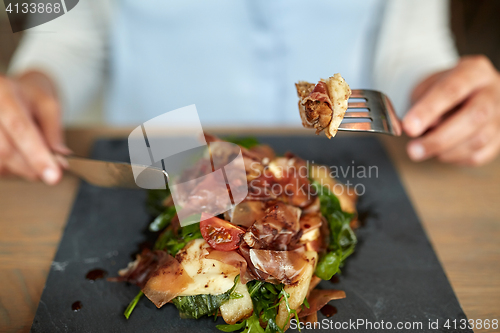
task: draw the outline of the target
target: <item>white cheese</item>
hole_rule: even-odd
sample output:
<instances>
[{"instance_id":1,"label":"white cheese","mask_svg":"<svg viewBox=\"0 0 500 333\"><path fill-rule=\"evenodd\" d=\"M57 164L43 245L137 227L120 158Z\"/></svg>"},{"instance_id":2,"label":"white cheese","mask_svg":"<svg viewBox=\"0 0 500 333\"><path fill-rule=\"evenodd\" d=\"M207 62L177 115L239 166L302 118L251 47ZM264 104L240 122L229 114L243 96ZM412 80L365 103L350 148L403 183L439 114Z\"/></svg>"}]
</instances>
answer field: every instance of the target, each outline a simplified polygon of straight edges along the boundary
<instances>
[{"instance_id":1,"label":"white cheese","mask_svg":"<svg viewBox=\"0 0 500 333\"><path fill-rule=\"evenodd\" d=\"M252 300L248 291L247 286L240 282L236 285L235 292L241 295L241 298L231 299L221 305L220 308L221 314L224 320L228 324L234 324L239 321L251 315L253 311L253 305Z\"/></svg>"},{"instance_id":2,"label":"white cheese","mask_svg":"<svg viewBox=\"0 0 500 333\"><path fill-rule=\"evenodd\" d=\"M320 237L320 229L318 228L315 229L313 229L303 234L300 239L300 242L303 243L311 242Z\"/></svg>"},{"instance_id":3,"label":"white cheese","mask_svg":"<svg viewBox=\"0 0 500 333\"><path fill-rule=\"evenodd\" d=\"M187 244L185 248L180 251L177 257L185 271L194 281L178 296L187 296L203 294L210 294L214 295L224 293L233 287L235 278L239 273L239 269L233 266L228 265L216 260L203 258L206 251L210 246L204 239L196 239Z\"/></svg>"}]
</instances>

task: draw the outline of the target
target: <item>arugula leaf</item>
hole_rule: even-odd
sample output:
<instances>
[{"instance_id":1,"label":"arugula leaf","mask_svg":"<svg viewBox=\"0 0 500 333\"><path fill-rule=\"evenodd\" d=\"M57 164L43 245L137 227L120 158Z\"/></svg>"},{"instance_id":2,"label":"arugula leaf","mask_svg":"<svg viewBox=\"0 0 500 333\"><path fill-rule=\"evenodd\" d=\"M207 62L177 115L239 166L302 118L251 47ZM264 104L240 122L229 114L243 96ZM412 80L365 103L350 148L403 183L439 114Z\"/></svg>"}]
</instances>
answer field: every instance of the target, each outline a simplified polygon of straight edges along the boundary
<instances>
[{"instance_id":1,"label":"arugula leaf","mask_svg":"<svg viewBox=\"0 0 500 333\"><path fill-rule=\"evenodd\" d=\"M284 332L284 329L278 326L276 322L277 312L278 314L278 308L281 302L284 301L289 311L290 316L296 311L290 308L288 304L288 294L285 292L283 284L275 285L270 283L259 281L253 281L248 284L253 284L249 289L252 293L251 295L254 307L254 313L258 314L259 321L266 323L265 333L280 333Z\"/></svg>"},{"instance_id":2,"label":"arugula leaf","mask_svg":"<svg viewBox=\"0 0 500 333\"><path fill-rule=\"evenodd\" d=\"M206 294L189 296L178 296L171 301L176 306L180 313L183 318L192 318L197 319L205 315L214 314L225 301L229 300L229 292L226 293L215 295Z\"/></svg>"},{"instance_id":3,"label":"arugula leaf","mask_svg":"<svg viewBox=\"0 0 500 333\"><path fill-rule=\"evenodd\" d=\"M310 306L306 298L304 298L303 305L308 309L310 309Z\"/></svg>"},{"instance_id":4,"label":"arugula leaf","mask_svg":"<svg viewBox=\"0 0 500 333\"><path fill-rule=\"evenodd\" d=\"M237 299L245 297L241 294L236 292L234 292L230 294L230 299Z\"/></svg>"},{"instance_id":5,"label":"arugula leaf","mask_svg":"<svg viewBox=\"0 0 500 333\"><path fill-rule=\"evenodd\" d=\"M245 327L247 322L246 320L245 320L240 323L230 325L228 324L224 324L216 325L216 328L224 332L232 332L238 330L239 330Z\"/></svg>"},{"instance_id":6,"label":"arugula leaf","mask_svg":"<svg viewBox=\"0 0 500 333\"><path fill-rule=\"evenodd\" d=\"M244 328L244 330L240 333L265 333L269 332L267 328L265 330L261 327L259 319L255 312L250 316L250 317L244 320L240 323L229 325L228 324L216 325L218 329L224 332L232 332Z\"/></svg>"},{"instance_id":7,"label":"arugula leaf","mask_svg":"<svg viewBox=\"0 0 500 333\"><path fill-rule=\"evenodd\" d=\"M163 233L160 236L157 240L154 247L157 250L167 250L174 257L181 249L185 247L188 242L195 239L202 238L200 227L200 223L196 223L180 228L180 234L176 235L174 233L172 230L168 229Z\"/></svg>"},{"instance_id":8,"label":"arugula leaf","mask_svg":"<svg viewBox=\"0 0 500 333\"><path fill-rule=\"evenodd\" d=\"M225 141L236 144L245 148L249 149L255 146L259 145L259 141L254 137L243 137L229 136L222 139L226 140Z\"/></svg>"},{"instance_id":9,"label":"arugula leaf","mask_svg":"<svg viewBox=\"0 0 500 333\"><path fill-rule=\"evenodd\" d=\"M229 293L227 292L222 294L216 295L212 295L206 294L190 296L178 296L171 301L176 306L180 313L183 318L192 318L197 319L205 315L214 314L219 308L223 303L229 299Z\"/></svg>"},{"instance_id":10,"label":"arugula leaf","mask_svg":"<svg viewBox=\"0 0 500 333\"><path fill-rule=\"evenodd\" d=\"M144 295L142 291L140 291L129 304L126 309L124 313L124 316L128 319L138 303L141 297Z\"/></svg>"},{"instance_id":11,"label":"arugula leaf","mask_svg":"<svg viewBox=\"0 0 500 333\"><path fill-rule=\"evenodd\" d=\"M233 297L234 291L239 281L239 274L235 278L233 287L224 293L217 295L206 294L190 296L178 296L171 301L177 308L183 318L193 318L197 319L205 315L209 315L213 314L216 316L220 306L225 302L231 298L239 298L237 297Z\"/></svg>"},{"instance_id":12,"label":"arugula leaf","mask_svg":"<svg viewBox=\"0 0 500 333\"><path fill-rule=\"evenodd\" d=\"M289 303L288 299L290 296L283 288L280 293L281 296L285 303L286 308L288 312L288 317L286 321L287 324L290 320L292 316L294 316L298 324L300 322L297 311L295 309L291 309ZM285 323L285 327L282 328L283 333L284 332L286 325ZM300 325L299 327L299 333L300 331Z\"/></svg>"},{"instance_id":13,"label":"arugula leaf","mask_svg":"<svg viewBox=\"0 0 500 333\"><path fill-rule=\"evenodd\" d=\"M163 212L158 215L149 226L149 230L153 232L157 232L162 230L166 228L170 223L173 218L176 214L176 210L174 206L169 206L171 207L166 207Z\"/></svg>"},{"instance_id":14,"label":"arugula leaf","mask_svg":"<svg viewBox=\"0 0 500 333\"><path fill-rule=\"evenodd\" d=\"M265 282L261 281L252 281L248 283L247 284L247 288L249 289L249 293L252 298L253 296L258 290ZM251 286L251 288L248 288L249 283Z\"/></svg>"},{"instance_id":15,"label":"arugula leaf","mask_svg":"<svg viewBox=\"0 0 500 333\"><path fill-rule=\"evenodd\" d=\"M332 278L334 274L338 272L341 260L341 256L339 256L337 252L328 252L322 256L318 262L315 272L315 275L324 280L328 280Z\"/></svg>"},{"instance_id":16,"label":"arugula leaf","mask_svg":"<svg viewBox=\"0 0 500 333\"><path fill-rule=\"evenodd\" d=\"M297 310L291 308L288 301L290 295L286 293L283 284L277 285L261 281L254 280L246 284L253 303L254 310L252 315L248 318L240 323L232 325L217 325L218 329L225 332L232 332L244 328L242 333L283 333L285 330L277 325L276 320L279 305L284 302L289 314L289 319L293 316L298 320ZM259 323L266 323L266 327L264 330Z\"/></svg>"},{"instance_id":17,"label":"arugula leaf","mask_svg":"<svg viewBox=\"0 0 500 333\"><path fill-rule=\"evenodd\" d=\"M260 324L259 318L254 312L251 317L247 318L246 322L246 326L242 333L265 333L264 329L262 328Z\"/></svg>"},{"instance_id":18,"label":"arugula leaf","mask_svg":"<svg viewBox=\"0 0 500 333\"><path fill-rule=\"evenodd\" d=\"M338 198L326 187L321 186L316 180L312 185L318 194L320 201L320 209L323 216L327 219L330 232L329 243L327 248L328 252L320 257L315 273L319 277L324 280L329 280L336 274L346 258L353 253L357 240L356 236L350 226L350 222L354 215L346 212L342 211Z\"/></svg>"}]
</instances>

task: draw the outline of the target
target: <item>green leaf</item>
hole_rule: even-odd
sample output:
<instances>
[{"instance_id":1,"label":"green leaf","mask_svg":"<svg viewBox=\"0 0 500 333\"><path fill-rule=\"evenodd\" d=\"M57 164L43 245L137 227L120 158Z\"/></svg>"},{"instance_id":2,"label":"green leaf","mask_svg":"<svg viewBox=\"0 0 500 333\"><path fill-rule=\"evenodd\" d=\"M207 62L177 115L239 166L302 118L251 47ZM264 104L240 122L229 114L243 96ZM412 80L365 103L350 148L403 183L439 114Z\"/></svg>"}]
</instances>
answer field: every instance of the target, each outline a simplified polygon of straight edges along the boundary
<instances>
[{"instance_id":1,"label":"green leaf","mask_svg":"<svg viewBox=\"0 0 500 333\"><path fill-rule=\"evenodd\" d=\"M288 312L288 317L285 324L289 322L292 317L293 316L294 316L297 322L298 325L300 322L297 312L295 309L291 309L288 299L290 296L283 288L280 293L280 296L282 296L282 301L283 299L286 308ZM286 327L281 328L281 329L284 333L285 328ZM299 327L299 333L301 330L299 325Z\"/></svg>"},{"instance_id":2,"label":"green leaf","mask_svg":"<svg viewBox=\"0 0 500 333\"><path fill-rule=\"evenodd\" d=\"M200 224L199 222L197 223L191 224L181 228L181 237L188 242L195 239L200 238L202 238L200 228Z\"/></svg>"},{"instance_id":3,"label":"green leaf","mask_svg":"<svg viewBox=\"0 0 500 333\"><path fill-rule=\"evenodd\" d=\"M235 289L240 280L239 274L234 278L234 286L223 294L215 295L209 295L209 294L189 296L178 296L171 301L178 309L182 317L187 318L193 318L197 319L204 315L209 315L214 314L215 319L220 306L225 302L231 298L240 298L244 296L234 292ZM238 295L241 297L233 297L233 295Z\"/></svg>"},{"instance_id":4,"label":"green leaf","mask_svg":"<svg viewBox=\"0 0 500 333\"><path fill-rule=\"evenodd\" d=\"M166 207L166 209L159 215L153 221L149 226L149 230L153 232L157 232L162 230L166 228L170 223L176 214L176 210L174 206L169 206L171 207Z\"/></svg>"},{"instance_id":5,"label":"green leaf","mask_svg":"<svg viewBox=\"0 0 500 333\"><path fill-rule=\"evenodd\" d=\"M168 250L168 245L171 240L176 237L175 236L172 230L167 230L161 234L156 241L154 247L155 250Z\"/></svg>"},{"instance_id":6,"label":"green leaf","mask_svg":"<svg viewBox=\"0 0 500 333\"><path fill-rule=\"evenodd\" d=\"M304 298L303 305L308 309L310 309L310 306L306 298Z\"/></svg>"},{"instance_id":7,"label":"green leaf","mask_svg":"<svg viewBox=\"0 0 500 333\"><path fill-rule=\"evenodd\" d=\"M325 280L329 280L333 275L337 273L344 260L353 253L357 240L356 236L350 226L350 222L355 215L342 211L338 198L326 187L321 186L318 182L313 182L312 185L318 195L320 202L320 209L322 214L326 219L328 223L330 234L329 239L329 243L327 247L327 253L321 257L316 268L315 274L319 277Z\"/></svg>"},{"instance_id":8,"label":"green leaf","mask_svg":"<svg viewBox=\"0 0 500 333\"><path fill-rule=\"evenodd\" d=\"M193 318L197 319L205 315L209 315L214 314L225 301L229 300L229 292L217 295L211 295L207 294L190 296L178 296L171 301L176 306L180 313L184 318Z\"/></svg>"},{"instance_id":9,"label":"green leaf","mask_svg":"<svg viewBox=\"0 0 500 333\"><path fill-rule=\"evenodd\" d=\"M318 277L324 280L329 280L338 272L341 260L341 256L340 256L335 252L328 252L321 257L317 265L315 273Z\"/></svg>"},{"instance_id":10,"label":"green leaf","mask_svg":"<svg viewBox=\"0 0 500 333\"><path fill-rule=\"evenodd\" d=\"M241 294L236 292L234 292L230 294L230 299L237 299L245 297Z\"/></svg>"},{"instance_id":11,"label":"green leaf","mask_svg":"<svg viewBox=\"0 0 500 333\"><path fill-rule=\"evenodd\" d=\"M256 293L256 291L265 283L262 281L255 281L256 283L250 288L249 289L249 293L251 297ZM254 282L253 280L252 282ZM248 286L247 287L248 289Z\"/></svg>"},{"instance_id":12,"label":"green leaf","mask_svg":"<svg viewBox=\"0 0 500 333\"><path fill-rule=\"evenodd\" d=\"M229 136L224 138L225 141L233 143L245 148L249 149L255 146L259 145L259 141L254 137L243 137Z\"/></svg>"},{"instance_id":13,"label":"green leaf","mask_svg":"<svg viewBox=\"0 0 500 333\"><path fill-rule=\"evenodd\" d=\"M243 321L243 322L231 325L227 324L216 325L216 328L224 332L233 332L237 330L239 330L245 327L246 325L246 320Z\"/></svg>"},{"instance_id":14,"label":"green leaf","mask_svg":"<svg viewBox=\"0 0 500 333\"><path fill-rule=\"evenodd\" d=\"M270 293L274 294L278 294L274 285L269 283L265 283L267 284L264 284L264 286Z\"/></svg>"},{"instance_id":15,"label":"green leaf","mask_svg":"<svg viewBox=\"0 0 500 333\"><path fill-rule=\"evenodd\" d=\"M248 318L245 332L253 332L278 333L284 332L284 328L279 327L276 322L276 319L280 303L284 302L290 319L293 315L298 320L297 310L291 309L288 301L289 295L285 291L283 284L275 285L270 283L259 281L251 281L247 283L247 287L251 296L254 308L253 319ZM252 322L260 323L261 322L266 324L266 329L264 330L260 327L252 326Z\"/></svg>"},{"instance_id":16,"label":"green leaf","mask_svg":"<svg viewBox=\"0 0 500 333\"><path fill-rule=\"evenodd\" d=\"M200 223L196 223L181 228L178 235L175 235L173 231L168 229L163 232L159 237L156 242L154 248L157 250L167 250L174 257L181 249L185 247L188 242L195 239L202 238L200 227Z\"/></svg>"},{"instance_id":17,"label":"green leaf","mask_svg":"<svg viewBox=\"0 0 500 333\"><path fill-rule=\"evenodd\" d=\"M265 333L264 329L262 328L260 324L259 318L255 313L246 320L246 326L242 333Z\"/></svg>"},{"instance_id":18,"label":"green leaf","mask_svg":"<svg viewBox=\"0 0 500 333\"><path fill-rule=\"evenodd\" d=\"M170 192L168 188L165 190L149 190L147 194L146 205L147 208L150 213L151 214L155 216L160 214L164 211L165 207L163 204L164 200L170 195Z\"/></svg>"},{"instance_id":19,"label":"green leaf","mask_svg":"<svg viewBox=\"0 0 500 333\"><path fill-rule=\"evenodd\" d=\"M142 291L140 291L129 304L126 309L124 313L124 316L128 319L138 303L141 297L144 295Z\"/></svg>"}]
</instances>

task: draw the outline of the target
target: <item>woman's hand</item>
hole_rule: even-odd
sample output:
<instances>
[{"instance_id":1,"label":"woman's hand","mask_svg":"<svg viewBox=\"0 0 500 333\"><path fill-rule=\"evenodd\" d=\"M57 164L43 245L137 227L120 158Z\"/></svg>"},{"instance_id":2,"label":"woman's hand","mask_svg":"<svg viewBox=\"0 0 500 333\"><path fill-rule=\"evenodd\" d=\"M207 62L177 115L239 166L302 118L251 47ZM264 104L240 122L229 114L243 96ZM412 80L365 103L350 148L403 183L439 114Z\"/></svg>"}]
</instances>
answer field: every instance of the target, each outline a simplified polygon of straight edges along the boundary
<instances>
[{"instance_id":1,"label":"woman's hand","mask_svg":"<svg viewBox=\"0 0 500 333\"><path fill-rule=\"evenodd\" d=\"M51 81L44 74L37 72L29 72L17 78L10 78L0 75L0 174L14 174L30 180L42 179L46 184L55 184L61 179L62 173L61 164L57 161L52 152L67 154L71 151L63 144L63 136L60 113L60 104Z\"/></svg>"},{"instance_id":2,"label":"woman's hand","mask_svg":"<svg viewBox=\"0 0 500 333\"><path fill-rule=\"evenodd\" d=\"M403 128L408 135L416 138L409 143L407 149L410 158L416 161L420 161L432 157L437 157L440 161L466 165L482 165L494 159L500 151L500 75L488 59L483 56L469 56L462 58L455 68L432 75L416 87L412 96L414 104L403 120Z\"/></svg>"}]
</instances>

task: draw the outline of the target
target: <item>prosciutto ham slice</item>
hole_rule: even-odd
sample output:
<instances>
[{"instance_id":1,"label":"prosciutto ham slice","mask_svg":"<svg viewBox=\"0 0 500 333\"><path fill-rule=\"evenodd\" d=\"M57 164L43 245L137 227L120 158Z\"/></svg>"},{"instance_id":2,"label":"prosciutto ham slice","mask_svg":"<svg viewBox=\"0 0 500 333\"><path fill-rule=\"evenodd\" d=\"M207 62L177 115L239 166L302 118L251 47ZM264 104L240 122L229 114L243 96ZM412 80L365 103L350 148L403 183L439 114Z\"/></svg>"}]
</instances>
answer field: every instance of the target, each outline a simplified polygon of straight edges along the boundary
<instances>
[{"instance_id":1,"label":"prosciutto ham slice","mask_svg":"<svg viewBox=\"0 0 500 333\"><path fill-rule=\"evenodd\" d=\"M246 200L236 205L232 211L231 218L231 223L248 228L256 221L262 218L265 214L265 202L261 201L252 201Z\"/></svg>"},{"instance_id":2,"label":"prosciutto ham slice","mask_svg":"<svg viewBox=\"0 0 500 333\"><path fill-rule=\"evenodd\" d=\"M204 258L216 260L228 265L239 268L240 272L240 281L245 284L254 278L247 269L247 262L243 256L236 251L221 251L210 249Z\"/></svg>"},{"instance_id":3,"label":"prosciutto ham slice","mask_svg":"<svg viewBox=\"0 0 500 333\"><path fill-rule=\"evenodd\" d=\"M336 135L339 126L343 118L348 106L347 102L351 94L351 90L343 78L338 73L328 79L322 79L315 85L305 81L300 81L295 84L299 100L298 106L303 126L307 128L315 128L318 135L323 130L329 139Z\"/></svg>"},{"instance_id":4,"label":"prosciutto ham slice","mask_svg":"<svg viewBox=\"0 0 500 333\"><path fill-rule=\"evenodd\" d=\"M315 197L311 195L309 190L310 182L308 178L308 165L304 160L290 153L286 153L284 157L275 158L266 169L269 181L271 182L271 187L272 189L274 184L279 184L282 190L279 199L293 206L304 208L308 206L314 201Z\"/></svg>"},{"instance_id":5,"label":"prosciutto ham slice","mask_svg":"<svg viewBox=\"0 0 500 333\"><path fill-rule=\"evenodd\" d=\"M255 222L248 230L243 237L244 241L251 247L257 249L282 250L288 250L300 239L300 228L299 219L301 212L299 208L288 205L280 201L270 201L263 217Z\"/></svg>"},{"instance_id":6,"label":"prosciutto ham slice","mask_svg":"<svg viewBox=\"0 0 500 333\"><path fill-rule=\"evenodd\" d=\"M305 317L315 313L325 306L329 301L338 299L342 299L346 297L345 292L340 290L328 290L312 289L307 299L309 304L309 308L304 307L299 314L299 318Z\"/></svg>"},{"instance_id":7,"label":"prosciutto ham slice","mask_svg":"<svg viewBox=\"0 0 500 333\"><path fill-rule=\"evenodd\" d=\"M137 255L136 260L128 264L128 267L119 271L119 276L110 278L107 280L115 282L126 282L137 285L141 288L143 288L147 281L158 268L171 261L173 258L164 251L152 251L148 249L144 249L141 254Z\"/></svg>"},{"instance_id":8,"label":"prosciutto ham slice","mask_svg":"<svg viewBox=\"0 0 500 333\"><path fill-rule=\"evenodd\" d=\"M169 302L183 291L187 289L189 285L193 280L184 270L180 263L173 257L167 254L167 258L163 265L152 274L143 289L144 294L159 308Z\"/></svg>"},{"instance_id":9,"label":"prosciutto ham slice","mask_svg":"<svg viewBox=\"0 0 500 333\"><path fill-rule=\"evenodd\" d=\"M332 118L332 103L328 94L328 88L325 82L320 81L315 85L304 82L299 82L296 86L298 91L299 97L306 96L298 102L302 121L304 127L312 127L316 129L316 134L318 134L329 126ZM306 92L311 91L308 96ZM311 90L311 85L315 87Z\"/></svg>"},{"instance_id":10,"label":"prosciutto ham slice","mask_svg":"<svg viewBox=\"0 0 500 333\"><path fill-rule=\"evenodd\" d=\"M266 250L250 249L249 253L251 261L255 268L269 275L281 283L288 285L292 284L298 281L302 272L308 264L308 262L304 256L304 252L303 247L294 251L278 251Z\"/></svg>"}]
</instances>

